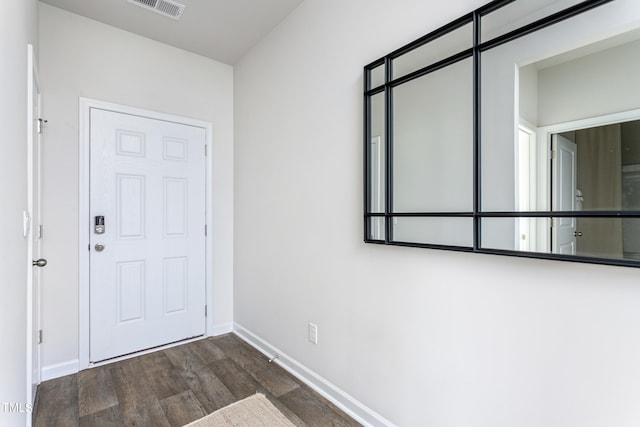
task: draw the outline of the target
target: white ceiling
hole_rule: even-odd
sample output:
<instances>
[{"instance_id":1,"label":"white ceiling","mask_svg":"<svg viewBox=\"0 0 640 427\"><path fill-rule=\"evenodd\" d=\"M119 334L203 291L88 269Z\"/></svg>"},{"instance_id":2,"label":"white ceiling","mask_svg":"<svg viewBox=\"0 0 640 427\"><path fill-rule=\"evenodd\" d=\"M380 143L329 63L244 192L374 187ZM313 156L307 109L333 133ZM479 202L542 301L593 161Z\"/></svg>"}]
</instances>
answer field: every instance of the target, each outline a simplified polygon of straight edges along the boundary
<instances>
[{"instance_id":1,"label":"white ceiling","mask_svg":"<svg viewBox=\"0 0 640 427\"><path fill-rule=\"evenodd\" d=\"M227 64L233 64L258 42L304 0L175 0L186 6L183 15L178 21L150 11L123 0L41 0L42 2L173 46L196 53Z\"/></svg>"}]
</instances>

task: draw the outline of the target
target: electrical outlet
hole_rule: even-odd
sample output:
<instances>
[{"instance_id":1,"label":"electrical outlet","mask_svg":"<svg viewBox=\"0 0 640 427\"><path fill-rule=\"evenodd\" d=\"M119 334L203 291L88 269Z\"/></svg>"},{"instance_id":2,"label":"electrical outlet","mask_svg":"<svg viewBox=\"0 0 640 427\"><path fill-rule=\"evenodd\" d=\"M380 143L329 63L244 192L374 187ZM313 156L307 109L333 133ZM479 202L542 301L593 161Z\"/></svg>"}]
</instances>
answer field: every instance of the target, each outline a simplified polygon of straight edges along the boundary
<instances>
[{"instance_id":1,"label":"electrical outlet","mask_svg":"<svg viewBox=\"0 0 640 427\"><path fill-rule=\"evenodd\" d=\"M309 341L315 344L319 343L318 342L318 336L317 325L313 323L309 323L308 328Z\"/></svg>"}]
</instances>

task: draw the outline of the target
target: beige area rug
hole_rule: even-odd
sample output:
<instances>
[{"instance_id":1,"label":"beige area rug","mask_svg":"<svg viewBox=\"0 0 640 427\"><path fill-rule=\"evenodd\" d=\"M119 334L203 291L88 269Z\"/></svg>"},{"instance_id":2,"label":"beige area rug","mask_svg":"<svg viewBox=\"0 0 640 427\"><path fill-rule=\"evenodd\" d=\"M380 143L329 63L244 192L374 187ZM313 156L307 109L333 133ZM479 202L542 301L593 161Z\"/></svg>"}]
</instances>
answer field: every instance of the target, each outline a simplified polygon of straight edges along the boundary
<instances>
[{"instance_id":1,"label":"beige area rug","mask_svg":"<svg viewBox=\"0 0 640 427\"><path fill-rule=\"evenodd\" d=\"M262 394L256 394L239 401L231 404L185 426L186 427L254 427L291 426L296 427Z\"/></svg>"}]
</instances>

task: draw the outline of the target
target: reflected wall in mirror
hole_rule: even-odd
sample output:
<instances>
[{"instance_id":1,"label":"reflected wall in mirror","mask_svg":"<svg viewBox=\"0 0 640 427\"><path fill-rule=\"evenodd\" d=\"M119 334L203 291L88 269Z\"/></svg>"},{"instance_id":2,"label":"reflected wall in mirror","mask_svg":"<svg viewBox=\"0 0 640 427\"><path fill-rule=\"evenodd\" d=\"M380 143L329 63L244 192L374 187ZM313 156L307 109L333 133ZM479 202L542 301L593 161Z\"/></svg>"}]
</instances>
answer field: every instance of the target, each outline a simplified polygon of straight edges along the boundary
<instances>
[{"instance_id":1,"label":"reflected wall in mirror","mask_svg":"<svg viewBox=\"0 0 640 427\"><path fill-rule=\"evenodd\" d=\"M393 227L394 241L399 242L449 246L456 247L471 247L473 244L473 219L469 217L393 217Z\"/></svg>"},{"instance_id":2,"label":"reflected wall in mirror","mask_svg":"<svg viewBox=\"0 0 640 427\"><path fill-rule=\"evenodd\" d=\"M393 88L393 212L459 212L472 210L473 192L473 110L472 59L469 58Z\"/></svg>"},{"instance_id":3,"label":"reflected wall in mirror","mask_svg":"<svg viewBox=\"0 0 640 427\"><path fill-rule=\"evenodd\" d=\"M444 60L454 54L469 49L473 46L473 26L472 21L468 23L452 30L441 36L436 38L430 42L409 50L401 55L393 57L393 78L396 79L438 62Z\"/></svg>"},{"instance_id":4,"label":"reflected wall in mirror","mask_svg":"<svg viewBox=\"0 0 640 427\"><path fill-rule=\"evenodd\" d=\"M481 29L481 41L483 42L491 40L508 32L512 31L566 9L583 1L584 0L525 0L521 1L513 1L506 4L498 9L483 17Z\"/></svg>"},{"instance_id":5,"label":"reflected wall in mirror","mask_svg":"<svg viewBox=\"0 0 640 427\"><path fill-rule=\"evenodd\" d=\"M366 193L366 213L380 214L385 212L386 194L386 150L385 97L385 92L381 91L369 96L366 103L367 119L367 127L368 138L366 152ZM378 216L367 218L365 232L368 240L385 241L385 218ZM385 67L379 66L371 71L369 87L374 82L378 83Z\"/></svg>"}]
</instances>

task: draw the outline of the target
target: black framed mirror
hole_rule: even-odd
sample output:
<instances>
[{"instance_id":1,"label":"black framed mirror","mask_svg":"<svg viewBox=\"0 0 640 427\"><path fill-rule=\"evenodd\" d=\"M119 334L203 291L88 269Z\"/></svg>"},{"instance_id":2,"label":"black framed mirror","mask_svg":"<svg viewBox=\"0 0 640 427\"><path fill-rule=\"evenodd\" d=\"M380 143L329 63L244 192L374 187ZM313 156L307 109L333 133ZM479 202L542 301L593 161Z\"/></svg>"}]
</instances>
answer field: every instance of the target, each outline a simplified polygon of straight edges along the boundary
<instances>
[{"instance_id":1,"label":"black framed mirror","mask_svg":"<svg viewBox=\"0 0 640 427\"><path fill-rule=\"evenodd\" d=\"M633 266L640 265L640 178L640 98L633 89L640 83L640 5L631 0L494 1L364 67L364 184L365 242Z\"/></svg>"}]
</instances>

